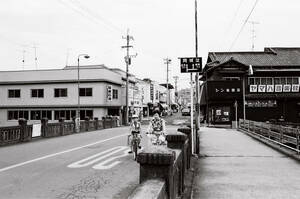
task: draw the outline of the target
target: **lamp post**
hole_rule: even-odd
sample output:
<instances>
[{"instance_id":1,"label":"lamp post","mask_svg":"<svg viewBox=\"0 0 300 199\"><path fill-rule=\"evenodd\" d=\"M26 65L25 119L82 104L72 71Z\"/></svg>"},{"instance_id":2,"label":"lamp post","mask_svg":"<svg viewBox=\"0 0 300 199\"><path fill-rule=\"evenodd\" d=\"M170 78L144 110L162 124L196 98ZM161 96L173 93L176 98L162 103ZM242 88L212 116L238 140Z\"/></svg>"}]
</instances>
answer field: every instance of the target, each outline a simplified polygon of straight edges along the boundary
<instances>
[{"instance_id":1,"label":"lamp post","mask_svg":"<svg viewBox=\"0 0 300 199\"><path fill-rule=\"evenodd\" d=\"M80 132L80 57L84 57L86 59L90 58L90 56L86 54L79 54L78 56L77 63L78 61L77 74L77 80L78 94L77 99L78 99L76 115L75 124L76 128L75 128L77 133Z\"/></svg>"}]
</instances>

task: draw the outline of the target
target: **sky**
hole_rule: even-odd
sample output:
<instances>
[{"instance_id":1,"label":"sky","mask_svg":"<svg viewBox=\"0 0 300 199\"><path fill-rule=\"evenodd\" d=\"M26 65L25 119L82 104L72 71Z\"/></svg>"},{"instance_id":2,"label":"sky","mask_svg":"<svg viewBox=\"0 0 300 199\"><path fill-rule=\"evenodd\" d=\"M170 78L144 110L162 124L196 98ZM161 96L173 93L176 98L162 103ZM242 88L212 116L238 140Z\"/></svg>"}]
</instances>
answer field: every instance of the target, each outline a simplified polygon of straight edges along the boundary
<instances>
[{"instance_id":1,"label":"sky","mask_svg":"<svg viewBox=\"0 0 300 199\"><path fill-rule=\"evenodd\" d=\"M122 37L126 35L128 29L130 34L134 39L131 43L130 55L137 54L129 68L129 72L140 78L150 78L161 83L166 83L167 69L163 59L168 57L172 60L169 75L169 81L174 84L173 76L179 76L178 89L188 87L189 74L180 74L179 57L195 57L194 0L44 0L0 0L0 71L12 70L57 69L62 68L66 65L77 65L77 55L84 53L89 54L90 58L80 60L81 65L104 64L108 67L126 69L124 58L126 51L120 47L127 43ZM249 23L244 24L256 0L198 0L198 34L199 56L203 57L203 64L205 64L208 52L231 51L251 51L253 26ZM299 25L300 13L300 0L259 0L249 19L256 22L255 29L254 50L262 51L264 47L300 47L300 29ZM37 68L35 64L35 48L37 57ZM25 58L24 68L22 64L23 54Z\"/></svg>"}]
</instances>

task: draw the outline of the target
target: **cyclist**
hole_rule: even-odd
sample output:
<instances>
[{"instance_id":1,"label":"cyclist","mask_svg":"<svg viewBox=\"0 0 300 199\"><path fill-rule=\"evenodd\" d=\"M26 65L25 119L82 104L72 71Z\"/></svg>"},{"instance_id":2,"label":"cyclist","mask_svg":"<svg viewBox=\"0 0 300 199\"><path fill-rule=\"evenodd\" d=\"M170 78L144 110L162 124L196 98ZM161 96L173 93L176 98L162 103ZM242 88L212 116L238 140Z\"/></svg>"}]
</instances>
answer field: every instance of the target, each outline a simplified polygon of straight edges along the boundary
<instances>
[{"instance_id":1,"label":"cyclist","mask_svg":"<svg viewBox=\"0 0 300 199\"><path fill-rule=\"evenodd\" d=\"M130 137L129 142L130 148L133 148L131 147L132 145L132 139L135 133L136 135L137 133L138 139L138 148L141 149L140 143L141 137L141 124L138 120L138 115L133 115L132 117L132 121L130 125L130 133L131 133L129 137ZM132 151L127 152L130 153L132 153Z\"/></svg>"},{"instance_id":2,"label":"cyclist","mask_svg":"<svg viewBox=\"0 0 300 199\"><path fill-rule=\"evenodd\" d=\"M149 124L147 132L148 134L152 135L152 139L151 137L152 143L157 144L165 144L165 121L161 118L159 117L160 113L157 109L156 111L155 109L153 117Z\"/></svg>"}]
</instances>

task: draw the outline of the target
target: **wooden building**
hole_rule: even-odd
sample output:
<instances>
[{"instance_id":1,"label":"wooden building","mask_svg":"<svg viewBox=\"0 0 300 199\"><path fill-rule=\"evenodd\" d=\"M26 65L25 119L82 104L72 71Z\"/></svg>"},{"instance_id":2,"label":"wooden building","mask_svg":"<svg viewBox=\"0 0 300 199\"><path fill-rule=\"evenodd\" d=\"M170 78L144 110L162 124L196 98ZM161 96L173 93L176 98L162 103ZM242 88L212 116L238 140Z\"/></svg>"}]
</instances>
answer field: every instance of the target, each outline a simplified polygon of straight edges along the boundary
<instances>
[{"instance_id":1,"label":"wooden building","mask_svg":"<svg viewBox=\"0 0 300 199\"><path fill-rule=\"evenodd\" d=\"M300 48L265 48L264 51L256 52L209 52L207 62L203 70L204 74L201 78L203 82L201 86L201 111L208 119L210 123L230 123L238 118L244 118L257 121L270 121L278 120L297 123L300 123L300 93L299 89L300 81Z\"/></svg>"}]
</instances>

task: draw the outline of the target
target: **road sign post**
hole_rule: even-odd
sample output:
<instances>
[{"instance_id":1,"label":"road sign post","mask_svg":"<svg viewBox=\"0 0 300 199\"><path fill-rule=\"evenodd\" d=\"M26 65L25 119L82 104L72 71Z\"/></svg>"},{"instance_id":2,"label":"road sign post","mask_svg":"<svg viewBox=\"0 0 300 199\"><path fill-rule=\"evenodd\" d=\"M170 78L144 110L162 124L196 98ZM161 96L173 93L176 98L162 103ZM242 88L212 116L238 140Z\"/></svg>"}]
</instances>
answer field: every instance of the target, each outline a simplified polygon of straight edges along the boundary
<instances>
[{"instance_id":1,"label":"road sign post","mask_svg":"<svg viewBox=\"0 0 300 199\"><path fill-rule=\"evenodd\" d=\"M194 93L193 82L192 73L196 72L197 73L202 74L202 57L187 57L183 58L178 58L180 59L180 63L181 73L190 73L191 75L191 135L192 141L191 139L192 145L192 154L194 154L195 139L194 138L194 125L193 110L194 102L193 104ZM198 127L197 124L196 127ZM196 131L197 133L197 128ZM198 82L197 80L196 82ZM196 121L197 123L197 120Z\"/></svg>"}]
</instances>

